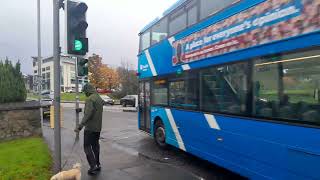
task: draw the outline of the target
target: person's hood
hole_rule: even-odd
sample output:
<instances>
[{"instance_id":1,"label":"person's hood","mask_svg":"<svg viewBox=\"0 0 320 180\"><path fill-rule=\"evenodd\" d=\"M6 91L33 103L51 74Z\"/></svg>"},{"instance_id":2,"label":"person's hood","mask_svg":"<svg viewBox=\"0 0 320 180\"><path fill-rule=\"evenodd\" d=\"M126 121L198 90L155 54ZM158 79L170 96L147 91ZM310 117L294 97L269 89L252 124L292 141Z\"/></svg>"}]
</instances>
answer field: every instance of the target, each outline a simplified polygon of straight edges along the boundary
<instances>
[{"instance_id":1,"label":"person's hood","mask_svg":"<svg viewBox=\"0 0 320 180\"><path fill-rule=\"evenodd\" d=\"M90 84L86 84L83 89L83 92L87 94L93 94L97 93L96 89Z\"/></svg>"}]
</instances>

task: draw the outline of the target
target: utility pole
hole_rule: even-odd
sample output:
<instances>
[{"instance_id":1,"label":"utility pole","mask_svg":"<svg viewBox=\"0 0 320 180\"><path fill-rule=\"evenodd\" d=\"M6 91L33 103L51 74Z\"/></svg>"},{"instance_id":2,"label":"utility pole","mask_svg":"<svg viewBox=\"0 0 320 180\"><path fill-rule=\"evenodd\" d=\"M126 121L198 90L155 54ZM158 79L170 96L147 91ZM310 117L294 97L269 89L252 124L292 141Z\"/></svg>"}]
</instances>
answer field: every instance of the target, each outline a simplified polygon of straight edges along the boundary
<instances>
[{"instance_id":1,"label":"utility pole","mask_svg":"<svg viewBox=\"0 0 320 180\"><path fill-rule=\"evenodd\" d=\"M57 173L61 171L61 131L60 114L61 116L60 107L60 103L61 99L60 95L61 89L61 76L60 57L61 49L60 45L59 22L59 12L61 3L60 0L53 0L53 46L54 68L54 120L55 118L54 125L54 161L55 159L54 166L54 172Z\"/></svg>"},{"instance_id":2,"label":"utility pole","mask_svg":"<svg viewBox=\"0 0 320 180\"><path fill-rule=\"evenodd\" d=\"M42 89L42 65L41 48L41 18L40 20L41 13L40 9L41 3L40 5L40 0L37 0L37 29L38 47L38 59L37 57L38 65L38 93L39 97L38 98L40 105L40 110L41 128L43 125L43 110L41 105L42 103L42 97L41 93Z\"/></svg>"},{"instance_id":3,"label":"utility pole","mask_svg":"<svg viewBox=\"0 0 320 180\"><path fill-rule=\"evenodd\" d=\"M79 107L79 85L78 70L78 56L76 59L75 68L76 74L75 72L76 86L76 127L80 126L79 125L79 114L81 111L81 109ZM79 132L76 133L76 138L79 139Z\"/></svg>"}]
</instances>

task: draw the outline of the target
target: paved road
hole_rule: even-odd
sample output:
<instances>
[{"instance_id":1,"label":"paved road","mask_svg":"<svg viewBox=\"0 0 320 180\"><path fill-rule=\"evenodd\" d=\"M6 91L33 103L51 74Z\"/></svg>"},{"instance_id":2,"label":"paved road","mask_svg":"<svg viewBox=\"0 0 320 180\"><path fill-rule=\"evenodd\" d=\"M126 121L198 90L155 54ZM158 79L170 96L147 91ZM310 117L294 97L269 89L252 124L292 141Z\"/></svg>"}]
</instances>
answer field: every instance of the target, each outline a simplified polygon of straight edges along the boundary
<instances>
[{"instance_id":1,"label":"paved road","mask_svg":"<svg viewBox=\"0 0 320 180\"><path fill-rule=\"evenodd\" d=\"M137 129L137 114L131 112L127 113L108 109L104 112L103 128L101 136L101 159L103 166L103 170L99 176L91 178L86 175L87 163L83 151L82 144L82 140L71 153L74 136L73 130L75 125L74 110L66 107L63 109L64 125L62 132L62 143L63 163L68 159L65 169L69 169L74 162L82 162L83 166L82 170L84 179L96 179L100 180L115 179L123 180L130 179L181 179L185 180L190 179L241 179L239 176L232 173L177 149L173 148L163 151L158 148L150 137ZM44 131L44 135L51 148L53 148L53 131L45 123Z\"/></svg>"}]
</instances>

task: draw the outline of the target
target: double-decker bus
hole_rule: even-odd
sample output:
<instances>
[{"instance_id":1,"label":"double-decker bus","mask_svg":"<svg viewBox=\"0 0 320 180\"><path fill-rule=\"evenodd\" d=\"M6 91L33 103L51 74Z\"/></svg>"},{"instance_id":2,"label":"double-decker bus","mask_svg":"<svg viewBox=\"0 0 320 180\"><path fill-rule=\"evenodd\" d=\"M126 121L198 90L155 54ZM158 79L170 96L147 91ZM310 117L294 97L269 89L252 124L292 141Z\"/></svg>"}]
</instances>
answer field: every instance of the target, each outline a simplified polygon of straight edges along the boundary
<instances>
[{"instance_id":1,"label":"double-decker bus","mask_svg":"<svg viewBox=\"0 0 320 180\"><path fill-rule=\"evenodd\" d=\"M320 179L320 64L320 0L181 0L140 31L140 50L138 56L138 75L140 80L139 107L139 128L152 136L160 147L170 145L209 161L251 179Z\"/></svg>"}]
</instances>

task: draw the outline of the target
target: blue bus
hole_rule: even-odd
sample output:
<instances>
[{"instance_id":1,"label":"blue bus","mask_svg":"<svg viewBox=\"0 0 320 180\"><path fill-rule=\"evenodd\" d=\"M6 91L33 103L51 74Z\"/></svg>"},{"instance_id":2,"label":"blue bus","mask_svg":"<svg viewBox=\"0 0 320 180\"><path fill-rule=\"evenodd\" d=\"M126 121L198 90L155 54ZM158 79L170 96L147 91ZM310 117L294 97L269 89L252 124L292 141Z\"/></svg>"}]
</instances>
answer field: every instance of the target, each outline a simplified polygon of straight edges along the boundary
<instances>
[{"instance_id":1,"label":"blue bus","mask_svg":"<svg viewBox=\"0 0 320 180\"><path fill-rule=\"evenodd\" d=\"M251 179L320 179L320 52L320 0L180 0L156 19L140 31L140 48L138 56L139 96L139 128L152 136L161 148L170 145L237 173Z\"/></svg>"}]
</instances>

